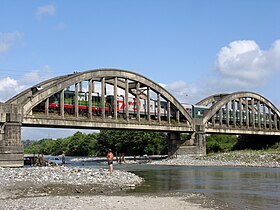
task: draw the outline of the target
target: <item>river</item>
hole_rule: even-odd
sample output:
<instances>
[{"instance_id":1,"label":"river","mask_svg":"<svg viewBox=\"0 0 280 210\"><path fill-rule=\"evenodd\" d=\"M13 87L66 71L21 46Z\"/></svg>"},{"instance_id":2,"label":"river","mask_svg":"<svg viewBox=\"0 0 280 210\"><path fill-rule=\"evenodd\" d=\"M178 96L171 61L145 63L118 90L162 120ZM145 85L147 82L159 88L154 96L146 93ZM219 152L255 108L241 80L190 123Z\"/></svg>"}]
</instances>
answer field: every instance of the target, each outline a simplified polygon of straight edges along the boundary
<instances>
[{"instance_id":1,"label":"river","mask_svg":"<svg viewBox=\"0 0 280 210\"><path fill-rule=\"evenodd\" d=\"M180 192L190 192L203 193L216 199L227 203L231 206L237 209L280 209L280 169L260 168L241 168L219 167L197 167L175 166L142 166L141 168L129 170L144 178L146 181L144 185L139 187L134 190L136 192L169 192L173 191Z\"/></svg>"},{"instance_id":2,"label":"river","mask_svg":"<svg viewBox=\"0 0 280 210\"><path fill-rule=\"evenodd\" d=\"M145 179L144 184L126 192L127 194L148 193L157 193L180 192L202 193L210 197L220 201L225 202L231 207L235 209L280 209L280 168L251 168L229 167L211 167L177 166L164 166L141 164L128 164L116 165L115 163L114 168L120 170L124 170L132 172ZM82 166L85 167L108 167L103 163L87 163Z\"/></svg>"}]
</instances>

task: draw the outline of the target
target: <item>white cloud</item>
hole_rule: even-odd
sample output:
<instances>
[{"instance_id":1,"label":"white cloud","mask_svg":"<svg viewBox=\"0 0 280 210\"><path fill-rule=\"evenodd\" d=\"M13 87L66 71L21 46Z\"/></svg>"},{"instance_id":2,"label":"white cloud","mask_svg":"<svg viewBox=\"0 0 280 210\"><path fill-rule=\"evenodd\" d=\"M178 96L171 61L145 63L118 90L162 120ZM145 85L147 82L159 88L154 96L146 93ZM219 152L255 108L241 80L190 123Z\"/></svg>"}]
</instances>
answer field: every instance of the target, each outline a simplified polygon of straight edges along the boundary
<instances>
[{"instance_id":1,"label":"white cloud","mask_svg":"<svg viewBox=\"0 0 280 210\"><path fill-rule=\"evenodd\" d=\"M54 5L52 4L44 6L42 6L37 8L36 13L37 20L38 18L39 20L44 16L54 16L56 12L56 9Z\"/></svg>"},{"instance_id":2,"label":"white cloud","mask_svg":"<svg viewBox=\"0 0 280 210\"><path fill-rule=\"evenodd\" d=\"M0 32L0 54L9 51L13 44L19 39L23 36L23 34L18 32L6 33Z\"/></svg>"},{"instance_id":3,"label":"white cloud","mask_svg":"<svg viewBox=\"0 0 280 210\"><path fill-rule=\"evenodd\" d=\"M179 80L181 81L176 81L172 83L168 84L160 84L160 85L172 94L176 99L182 103L185 103L194 104L200 100L203 94L202 92L203 88L198 86L198 85L193 84L189 84L184 81Z\"/></svg>"},{"instance_id":4,"label":"white cloud","mask_svg":"<svg viewBox=\"0 0 280 210\"><path fill-rule=\"evenodd\" d=\"M24 75L19 81L19 83L24 85L27 86L31 86L38 83L43 81L52 77L52 71L50 66L46 65L44 67L38 70L32 70Z\"/></svg>"},{"instance_id":5,"label":"white cloud","mask_svg":"<svg viewBox=\"0 0 280 210\"><path fill-rule=\"evenodd\" d=\"M11 77L7 77L5 78L0 80L0 91L5 91L9 88L16 89L18 89L19 86L17 81L13 79L9 78Z\"/></svg>"},{"instance_id":6,"label":"white cloud","mask_svg":"<svg viewBox=\"0 0 280 210\"><path fill-rule=\"evenodd\" d=\"M224 80L225 84L230 83L231 86L236 85L243 88L250 87L254 88L255 87L263 86L267 83L269 78L275 73L280 70L280 40L275 41L273 45L270 49L266 51L261 49L255 41L251 40L240 40L232 42L227 46L222 48L218 54L218 56L216 64L217 70L220 75L220 77Z\"/></svg>"},{"instance_id":7,"label":"white cloud","mask_svg":"<svg viewBox=\"0 0 280 210\"><path fill-rule=\"evenodd\" d=\"M165 88L181 102L185 102L193 104L210 95L221 93L229 93L237 91L254 91L260 87L266 86L271 78L275 75L280 72L280 40L275 41L270 49L266 50L262 50L256 42L252 40L239 40L230 43L228 46L222 47L218 54L216 64L216 74L209 77L205 77L194 83L190 84L183 81L176 81L170 84L160 84Z\"/></svg>"},{"instance_id":8,"label":"white cloud","mask_svg":"<svg viewBox=\"0 0 280 210\"><path fill-rule=\"evenodd\" d=\"M16 94L24 89L24 86L19 84L18 81L15 80L9 77L7 77L0 80L0 101L4 102L12 96Z\"/></svg>"},{"instance_id":9,"label":"white cloud","mask_svg":"<svg viewBox=\"0 0 280 210\"><path fill-rule=\"evenodd\" d=\"M46 66L39 70L33 70L27 73L21 78L18 80L8 77L1 79L0 80L0 102L3 102L14 96L22 91L27 88L40 82L50 78L53 77L51 69L47 64Z\"/></svg>"}]
</instances>

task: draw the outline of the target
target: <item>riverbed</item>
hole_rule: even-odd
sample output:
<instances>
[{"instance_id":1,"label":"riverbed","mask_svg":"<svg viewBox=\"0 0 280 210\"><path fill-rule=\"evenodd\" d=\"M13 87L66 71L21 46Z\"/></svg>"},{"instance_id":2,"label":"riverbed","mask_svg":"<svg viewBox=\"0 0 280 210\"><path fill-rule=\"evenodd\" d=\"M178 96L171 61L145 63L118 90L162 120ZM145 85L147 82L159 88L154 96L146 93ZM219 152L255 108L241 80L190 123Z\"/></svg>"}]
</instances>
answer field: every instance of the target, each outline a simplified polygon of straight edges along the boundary
<instances>
[{"instance_id":1,"label":"riverbed","mask_svg":"<svg viewBox=\"0 0 280 210\"><path fill-rule=\"evenodd\" d=\"M66 166L45 167L9 168L0 168L0 209L27 210L51 210L62 209L66 210L87 209L114 209L119 210L132 208L136 210L153 209L161 210L174 208L180 210L198 210L203 208L210 209L211 206L216 207L217 205L200 194L187 193L173 194L168 193L159 195L155 194L151 195L144 194L140 195L129 195L125 193L130 189L134 189L143 182L143 178L125 170L116 170L111 174L102 164L97 167L94 163L92 167L77 166L78 164L72 165L70 164ZM194 199L199 202L193 202Z\"/></svg>"},{"instance_id":2,"label":"riverbed","mask_svg":"<svg viewBox=\"0 0 280 210\"><path fill-rule=\"evenodd\" d=\"M280 168L274 166L279 166L279 162L273 161L259 161L255 158L251 158L252 160L244 162L236 158L235 162L231 161L221 161L216 158L216 162L207 160L205 161L195 160L189 161L183 165L181 158L179 161L173 160L153 161L148 163L134 164L130 161L126 161L130 164L122 164L114 165L116 169L129 171L145 179L145 181L142 185L138 186L134 189L127 190L125 193L128 195L144 195L149 193L153 194L172 193L195 193L202 194L211 199L225 203L230 207L234 209L280 209ZM108 167L101 162L84 162L84 167Z\"/></svg>"},{"instance_id":3,"label":"riverbed","mask_svg":"<svg viewBox=\"0 0 280 210\"><path fill-rule=\"evenodd\" d=\"M67 166L14 169L1 169L1 193L0 205L6 209L84 209L88 208L107 209L113 207L117 209L129 209L131 205L135 209L145 209L152 205L154 209L168 209L172 208L182 209L186 206L190 209L198 209L202 208L213 209L280 209L280 173L279 162L274 159L278 157L273 154L272 159L264 163L256 158L249 162L238 159L235 163L223 157L219 161L216 157L209 160L202 160L186 158L163 160L140 159L136 161L128 159L125 163L120 164L114 163L114 171L112 175L109 174L106 159L93 157L75 159L67 156Z\"/></svg>"}]
</instances>

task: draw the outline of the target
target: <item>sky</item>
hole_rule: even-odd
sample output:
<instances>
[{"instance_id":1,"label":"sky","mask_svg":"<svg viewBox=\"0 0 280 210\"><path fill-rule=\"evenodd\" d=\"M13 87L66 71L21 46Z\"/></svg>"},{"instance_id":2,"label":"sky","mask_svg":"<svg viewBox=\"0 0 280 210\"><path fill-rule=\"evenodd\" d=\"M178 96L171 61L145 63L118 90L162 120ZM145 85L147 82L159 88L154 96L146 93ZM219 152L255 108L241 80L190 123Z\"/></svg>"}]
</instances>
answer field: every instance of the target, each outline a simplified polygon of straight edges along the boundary
<instances>
[{"instance_id":1,"label":"sky","mask_svg":"<svg viewBox=\"0 0 280 210\"><path fill-rule=\"evenodd\" d=\"M219 93L230 93L238 91L251 91L260 94L272 102L280 110L280 97L278 91L280 87L280 1L274 0L151 0L132 1L128 0L105 0L101 1L93 0L73 1L61 0L44 1L26 0L0 0L0 102L4 102L8 99L27 88L44 80L60 75L100 68L115 68L133 71L147 77L160 84L175 96L180 102L194 104L207 96ZM64 130L36 129L22 128L22 139L55 138L70 135L77 130Z\"/></svg>"}]
</instances>

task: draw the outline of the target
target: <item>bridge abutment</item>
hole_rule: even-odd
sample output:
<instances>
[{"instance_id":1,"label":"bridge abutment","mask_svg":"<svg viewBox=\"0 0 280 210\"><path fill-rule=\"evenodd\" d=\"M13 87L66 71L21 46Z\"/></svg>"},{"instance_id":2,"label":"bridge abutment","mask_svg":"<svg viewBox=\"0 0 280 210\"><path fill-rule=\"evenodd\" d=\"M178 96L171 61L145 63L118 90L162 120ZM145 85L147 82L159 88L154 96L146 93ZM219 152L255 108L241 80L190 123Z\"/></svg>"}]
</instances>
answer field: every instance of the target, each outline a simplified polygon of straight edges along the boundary
<instances>
[{"instance_id":1,"label":"bridge abutment","mask_svg":"<svg viewBox=\"0 0 280 210\"><path fill-rule=\"evenodd\" d=\"M17 106L12 105L8 104L2 104L1 102L0 107L0 167L23 167L24 163L23 158L23 147L21 141L21 116L17 107Z\"/></svg>"}]
</instances>

